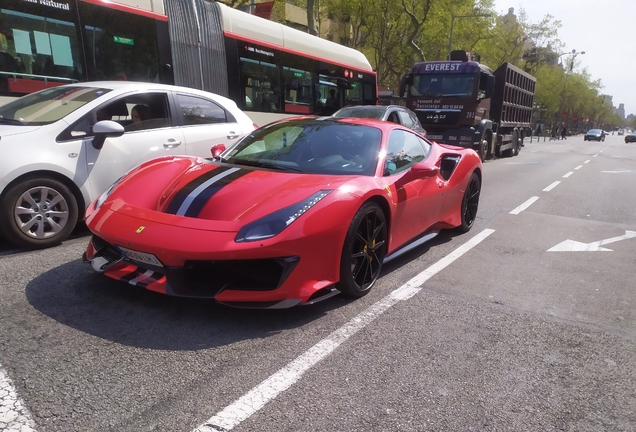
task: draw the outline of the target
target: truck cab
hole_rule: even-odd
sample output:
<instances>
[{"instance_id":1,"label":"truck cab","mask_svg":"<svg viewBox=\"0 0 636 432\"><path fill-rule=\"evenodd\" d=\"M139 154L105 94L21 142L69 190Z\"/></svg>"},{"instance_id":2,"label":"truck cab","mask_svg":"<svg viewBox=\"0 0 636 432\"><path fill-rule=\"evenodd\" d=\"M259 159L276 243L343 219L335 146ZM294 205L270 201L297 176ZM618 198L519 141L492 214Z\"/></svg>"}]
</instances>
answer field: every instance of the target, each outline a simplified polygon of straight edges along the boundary
<instances>
[{"instance_id":1,"label":"truck cab","mask_svg":"<svg viewBox=\"0 0 636 432\"><path fill-rule=\"evenodd\" d=\"M402 82L402 95L406 91L407 107L414 111L427 132L430 139L467 148L477 148L480 141L478 131L483 120L488 119L495 80L492 71L486 66L474 61L469 61L464 52L454 52L449 61L433 61L416 63L409 74L404 76Z\"/></svg>"},{"instance_id":2,"label":"truck cab","mask_svg":"<svg viewBox=\"0 0 636 432\"><path fill-rule=\"evenodd\" d=\"M474 148L484 160L494 154L498 156L503 152L516 155L523 140L523 130L530 125L534 92L535 78L509 63L504 63L494 72L487 66L469 59L465 51L453 51L448 61L431 61L419 62L413 65L410 73L403 77L400 90L402 95L406 95L406 106L415 112L422 125L427 131L429 139L466 148Z\"/></svg>"}]
</instances>

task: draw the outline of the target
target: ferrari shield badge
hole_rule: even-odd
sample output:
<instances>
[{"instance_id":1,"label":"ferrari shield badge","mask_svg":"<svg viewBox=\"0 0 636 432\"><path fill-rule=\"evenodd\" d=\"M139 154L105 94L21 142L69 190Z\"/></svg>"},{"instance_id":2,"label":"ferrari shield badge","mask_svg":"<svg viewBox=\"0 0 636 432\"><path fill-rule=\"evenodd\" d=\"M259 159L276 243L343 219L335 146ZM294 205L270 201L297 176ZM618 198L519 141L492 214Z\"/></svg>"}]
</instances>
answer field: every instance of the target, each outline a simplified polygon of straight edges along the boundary
<instances>
[{"instance_id":1,"label":"ferrari shield badge","mask_svg":"<svg viewBox=\"0 0 636 432\"><path fill-rule=\"evenodd\" d=\"M145 228L146 227L142 225L142 226L139 227L136 231L137 234L141 233Z\"/></svg>"}]
</instances>

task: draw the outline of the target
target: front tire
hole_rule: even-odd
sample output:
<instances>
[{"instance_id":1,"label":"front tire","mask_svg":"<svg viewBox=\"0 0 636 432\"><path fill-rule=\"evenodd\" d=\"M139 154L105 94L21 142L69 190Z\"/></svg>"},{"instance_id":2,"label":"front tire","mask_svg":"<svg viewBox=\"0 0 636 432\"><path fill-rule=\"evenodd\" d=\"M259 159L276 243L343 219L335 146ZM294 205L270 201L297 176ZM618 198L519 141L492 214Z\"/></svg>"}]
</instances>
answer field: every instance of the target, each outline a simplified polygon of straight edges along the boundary
<instances>
[{"instance_id":1,"label":"front tire","mask_svg":"<svg viewBox=\"0 0 636 432\"><path fill-rule=\"evenodd\" d=\"M358 211L352 220L343 245L340 267L340 280L336 286L345 296L358 298L367 294L379 277L387 249L387 229L386 218L380 206L373 202L366 202Z\"/></svg>"},{"instance_id":2,"label":"front tire","mask_svg":"<svg viewBox=\"0 0 636 432\"><path fill-rule=\"evenodd\" d=\"M481 184L478 174L473 172L466 187L466 189L461 204L461 224L456 230L461 233L468 232L472 227L476 218L480 196Z\"/></svg>"},{"instance_id":3,"label":"front tire","mask_svg":"<svg viewBox=\"0 0 636 432\"><path fill-rule=\"evenodd\" d=\"M486 139L482 139L479 146L479 156L481 161L484 162L488 159L488 155L489 151L488 141Z\"/></svg>"},{"instance_id":4,"label":"front tire","mask_svg":"<svg viewBox=\"0 0 636 432\"><path fill-rule=\"evenodd\" d=\"M48 178L27 180L12 187L8 190L2 202L0 230L4 238L17 246L28 249L37 249L49 247L58 244L69 236L75 227L78 220L78 207L76 199L68 187L56 180Z\"/></svg>"}]
</instances>

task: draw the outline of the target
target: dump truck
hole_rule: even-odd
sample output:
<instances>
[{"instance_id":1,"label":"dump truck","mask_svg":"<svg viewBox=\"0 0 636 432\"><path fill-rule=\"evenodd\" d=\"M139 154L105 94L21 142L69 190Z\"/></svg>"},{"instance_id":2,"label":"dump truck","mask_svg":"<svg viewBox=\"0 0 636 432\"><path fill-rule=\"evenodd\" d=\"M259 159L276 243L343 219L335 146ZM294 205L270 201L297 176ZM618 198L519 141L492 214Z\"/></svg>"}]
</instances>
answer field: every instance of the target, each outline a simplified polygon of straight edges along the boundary
<instances>
[{"instance_id":1,"label":"dump truck","mask_svg":"<svg viewBox=\"0 0 636 432\"><path fill-rule=\"evenodd\" d=\"M530 128L532 115L536 78L510 63L504 63L493 72L489 67L471 59L465 51L453 51L447 61L427 61L415 63L412 67L411 72L403 76L400 88L400 95L406 94L406 106L416 113L430 140L467 148L472 148L479 154L482 161L492 157L515 156L519 153L526 130Z\"/></svg>"}]
</instances>

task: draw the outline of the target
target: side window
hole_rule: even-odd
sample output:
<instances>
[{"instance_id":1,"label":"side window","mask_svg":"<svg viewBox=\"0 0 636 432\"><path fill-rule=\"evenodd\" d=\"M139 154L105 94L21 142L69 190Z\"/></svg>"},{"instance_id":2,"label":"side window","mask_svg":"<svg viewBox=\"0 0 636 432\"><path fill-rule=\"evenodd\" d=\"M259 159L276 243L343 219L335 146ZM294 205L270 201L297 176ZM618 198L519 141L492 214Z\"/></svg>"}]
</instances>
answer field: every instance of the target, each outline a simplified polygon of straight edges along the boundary
<instances>
[{"instance_id":1,"label":"side window","mask_svg":"<svg viewBox=\"0 0 636 432\"><path fill-rule=\"evenodd\" d=\"M410 118L411 116L411 121L414 126L420 129L422 128L419 120L415 114L413 113L409 113Z\"/></svg>"},{"instance_id":2,"label":"side window","mask_svg":"<svg viewBox=\"0 0 636 432\"><path fill-rule=\"evenodd\" d=\"M413 121L409 113L403 111L399 111L397 112L398 114L400 119L400 123L405 126L411 128L414 126Z\"/></svg>"},{"instance_id":3,"label":"side window","mask_svg":"<svg viewBox=\"0 0 636 432\"><path fill-rule=\"evenodd\" d=\"M220 106L213 101L193 96L181 94L177 94L177 98L183 118L183 123L185 126L205 124L236 122L233 116Z\"/></svg>"},{"instance_id":4,"label":"side window","mask_svg":"<svg viewBox=\"0 0 636 432\"><path fill-rule=\"evenodd\" d=\"M142 131L145 130L163 128L172 126L172 120L170 114L168 96L166 93L139 93L115 100L102 105L95 110L95 121L110 120L118 122L124 127L126 132Z\"/></svg>"},{"instance_id":5,"label":"side window","mask_svg":"<svg viewBox=\"0 0 636 432\"><path fill-rule=\"evenodd\" d=\"M396 112L394 111L389 114L387 121L395 123L400 124L400 121Z\"/></svg>"},{"instance_id":6,"label":"side window","mask_svg":"<svg viewBox=\"0 0 636 432\"><path fill-rule=\"evenodd\" d=\"M58 142L82 139L86 137L92 136L92 114L89 113L64 130L56 139Z\"/></svg>"},{"instance_id":7,"label":"side window","mask_svg":"<svg viewBox=\"0 0 636 432\"><path fill-rule=\"evenodd\" d=\"M385 166L385 176L395 174L406 170L416 163L425 159L430 149L430 145L422 140L414 134L403 130L398 129L391 131L389 137Z\"/></svg>"}]
</instances>

